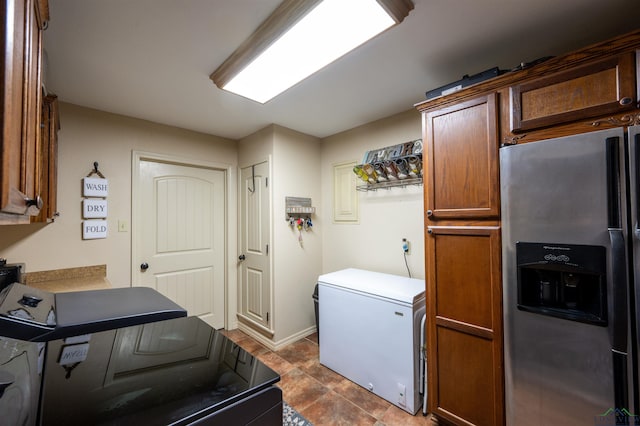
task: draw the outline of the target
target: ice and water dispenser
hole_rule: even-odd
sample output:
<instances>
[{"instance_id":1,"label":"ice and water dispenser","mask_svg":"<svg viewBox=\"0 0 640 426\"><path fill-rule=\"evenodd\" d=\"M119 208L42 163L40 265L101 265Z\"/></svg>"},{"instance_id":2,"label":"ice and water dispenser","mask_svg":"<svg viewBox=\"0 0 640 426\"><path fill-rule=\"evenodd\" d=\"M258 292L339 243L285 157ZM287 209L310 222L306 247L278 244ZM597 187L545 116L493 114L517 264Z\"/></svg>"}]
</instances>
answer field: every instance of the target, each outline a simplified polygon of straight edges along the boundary
<instances>
[{"instance_id":1,"label":"ice and water dispenser","mask_svg":"<svg viewBox=\"0 0 640 426\"><path fill-rule=\"evenodd\" d=\"M607 326L606 257L606 249L600 246L517 242L516 249L518 280L518 309L549 316L603 326Z\"/></svg>"}]
</instances>

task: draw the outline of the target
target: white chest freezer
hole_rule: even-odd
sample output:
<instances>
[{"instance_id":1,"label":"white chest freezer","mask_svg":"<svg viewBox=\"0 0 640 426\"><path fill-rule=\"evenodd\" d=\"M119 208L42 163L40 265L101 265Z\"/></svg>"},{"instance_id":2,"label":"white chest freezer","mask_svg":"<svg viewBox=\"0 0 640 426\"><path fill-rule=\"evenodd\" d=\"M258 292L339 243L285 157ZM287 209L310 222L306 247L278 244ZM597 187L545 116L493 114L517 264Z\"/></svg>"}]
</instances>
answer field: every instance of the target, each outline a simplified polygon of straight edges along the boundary
<instances>
[{"instance_id":1,"label":"white chest freezer","mask_svg":"<svg viewBox=\"0 0 640 426\"><path fill-rule=\"evenodd\" d=\"M421 321L425 311L425 282L421 280L357 269L347 269L322 275L318 279L319 341L320 363L410 413L415 414L422 404L420 396L420 340Z\"/></svg>"}]
</instances>

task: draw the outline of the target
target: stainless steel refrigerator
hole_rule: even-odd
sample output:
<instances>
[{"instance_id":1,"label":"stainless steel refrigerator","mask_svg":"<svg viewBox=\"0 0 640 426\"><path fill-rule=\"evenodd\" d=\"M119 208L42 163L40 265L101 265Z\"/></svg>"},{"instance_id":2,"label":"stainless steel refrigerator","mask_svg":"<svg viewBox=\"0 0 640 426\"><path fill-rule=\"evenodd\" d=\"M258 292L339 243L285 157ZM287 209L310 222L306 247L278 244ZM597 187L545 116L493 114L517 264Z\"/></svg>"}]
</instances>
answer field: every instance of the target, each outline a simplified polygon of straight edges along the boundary
<instances>
[{"instance_id":1,"label":"stainless steel refrigerator","mask_svg":"<svg viewBox=\"0 0 640 426\"><path fill-rule=\"evenodd\" d=\"M503 289L506 419L508 425L597 425L640 424L640 408L638 404L638 313L640 290L635 284L640 278L639 178L640 168L640 125L628 129L616 128L549 140L504 147L500 151L503 263Z\"/></svg>"}]
</instances>

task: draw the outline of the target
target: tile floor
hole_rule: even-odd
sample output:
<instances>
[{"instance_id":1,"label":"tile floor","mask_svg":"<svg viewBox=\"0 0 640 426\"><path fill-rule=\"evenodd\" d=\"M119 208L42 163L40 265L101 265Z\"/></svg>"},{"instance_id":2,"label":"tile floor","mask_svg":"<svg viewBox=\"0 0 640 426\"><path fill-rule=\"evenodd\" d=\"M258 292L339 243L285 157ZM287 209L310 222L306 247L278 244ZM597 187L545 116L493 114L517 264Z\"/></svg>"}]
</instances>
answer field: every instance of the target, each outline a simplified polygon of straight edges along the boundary
<instances>
[{"instance_id":1,"label":"tile floor","mask_svg":"<svg viewBox=\"0 0 640 426\"><path fill-rule=\"evenodd\" d=\"M407 426L418 425L425 426L438 425L428 416L423 416L421 409L414 417L392 404L325 367L319 364L319 350L316 333L274 352L270 350L242 331L232 330L223 332L232 340L280 374L281 380L277 385L283 390L283 399L315 425L339 425L358 426L362 425L383 426Z\"/></svg>"}]
</instances>

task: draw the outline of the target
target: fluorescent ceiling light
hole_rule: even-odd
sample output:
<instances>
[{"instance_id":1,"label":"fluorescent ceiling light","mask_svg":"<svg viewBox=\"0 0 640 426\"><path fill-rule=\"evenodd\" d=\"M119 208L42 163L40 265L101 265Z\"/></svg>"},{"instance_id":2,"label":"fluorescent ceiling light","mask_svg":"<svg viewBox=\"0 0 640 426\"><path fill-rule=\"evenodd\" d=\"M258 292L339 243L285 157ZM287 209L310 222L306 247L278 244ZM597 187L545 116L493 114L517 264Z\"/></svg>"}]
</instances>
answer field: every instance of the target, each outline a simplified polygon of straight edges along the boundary
<instances>
[{"instance_id":1,"label":"fluorescent ceiling light","mask_svg":"<svg viewBox=\"0 0 640 426\"><path fill-rule=\"evenodd\" d=\"M211 78L218 87L261 103L266 102L340 57L404 19L414 5L408 0L285 0L251 37L212 74Z\"/></svg>"}]
</instances>

